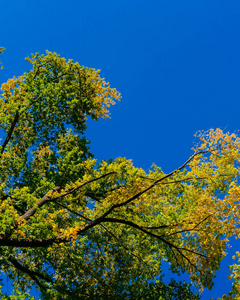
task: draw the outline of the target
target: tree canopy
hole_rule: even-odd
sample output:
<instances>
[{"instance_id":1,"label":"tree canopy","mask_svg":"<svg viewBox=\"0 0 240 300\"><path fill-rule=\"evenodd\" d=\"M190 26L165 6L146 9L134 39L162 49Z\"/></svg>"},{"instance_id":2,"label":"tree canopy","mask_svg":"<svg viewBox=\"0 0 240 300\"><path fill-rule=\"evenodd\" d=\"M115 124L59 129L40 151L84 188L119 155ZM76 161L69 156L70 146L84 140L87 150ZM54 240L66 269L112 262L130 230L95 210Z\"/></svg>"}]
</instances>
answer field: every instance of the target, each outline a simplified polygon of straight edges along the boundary
<instances>
[{"instance_id":1,"label":"tree canopy","mask_svg":"<svg viewBox=\"0 0 240 300\"><path fill-rule=\"evenodd\" d=\"M13 78L2 84L0 102L0 126L2 141L0 149L0 246L1 272L14 281L13 295L8 298L2 294L2 299L32 299L27 293L35 286L41 292L41 299L127 299L199 299L199 295L193 293L188 284L172 280L169 284L163 283L161 266L164 260L168 262L172 271L178 273L187 272L192 282L200 291L204 288L212 289L212 281L225 255L228 237L239 236L239 161L240 140L235 134L225 133L220 129L198 132L191 157L178 168L166 175L156 164L147 172L133 166L131 160L119 157L113 160L97 162L90 150L88 141L84 135L87 125L87 117L96 120L109 117L109 107L122 97L120 93L101 77L99 70L83 67L71 60L67 61L55 53L48 52L44 56L37 53L27 60L32 64L32 68L21 76ZM239 267L237 263L231 268L236 279L231 293L222 299L234 299L239 293Z\"/></svg>"}]
</instances>

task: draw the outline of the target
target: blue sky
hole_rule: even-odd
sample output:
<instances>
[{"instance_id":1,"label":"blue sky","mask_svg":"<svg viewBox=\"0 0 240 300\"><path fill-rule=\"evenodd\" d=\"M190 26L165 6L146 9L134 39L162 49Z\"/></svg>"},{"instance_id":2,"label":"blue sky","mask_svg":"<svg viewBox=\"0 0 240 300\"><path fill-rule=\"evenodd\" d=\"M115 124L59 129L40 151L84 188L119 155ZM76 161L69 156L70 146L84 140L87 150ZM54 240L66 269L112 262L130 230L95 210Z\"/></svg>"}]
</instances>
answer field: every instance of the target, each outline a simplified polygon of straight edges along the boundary
<instances>
[{"instance_id":1,"label":"blue sky","mask_svg":"<svg viewBox=\"0 0 240 300\"><path fill-rule=\"evenodd\" d=\"M191 155L191 148L194 140L193 136L196 131L219 127L226 131L235 132L239 130L240 90L240 4L238 0L184 1L170 0L117 0L65 1L59 0L23 1L10 0L1 2L0 33L0 45L7 49L1 57L5 67L0 73L0 81L4 82L11 77L20 75L31 66L23 59L35 52L44 53L46 49L56 52L67 58L71 58L83 65L103 70L101 75L122 93L122 101L111 108L112 119L105 121L89 122L87 136L91 141L91 149L98 160L113 158L123 156L133 160L135 166L148 170L153 162L160 166L166 173L176 168ZM227 268L223 266L212 292L204 294L203 299L208 299L212 296L217 297L228 290L231 285L226 282L228 274ZM233 249L239 250L239 241L235 241Z\"/></svg>"}]
</instances>

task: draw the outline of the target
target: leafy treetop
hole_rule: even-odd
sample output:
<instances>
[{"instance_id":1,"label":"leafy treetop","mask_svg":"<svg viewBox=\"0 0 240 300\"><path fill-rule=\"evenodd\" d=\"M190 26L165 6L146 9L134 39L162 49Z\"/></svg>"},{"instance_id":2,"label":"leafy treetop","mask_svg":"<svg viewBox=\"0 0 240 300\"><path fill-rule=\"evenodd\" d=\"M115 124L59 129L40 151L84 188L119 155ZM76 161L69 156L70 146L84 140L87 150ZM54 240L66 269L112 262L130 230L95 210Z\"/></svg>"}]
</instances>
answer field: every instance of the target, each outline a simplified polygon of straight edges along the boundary
<instances>
[{"instance_id":1,"label":"leafy treetop","mask_svg":"<svg viewBox=\"0 0 240 300\"><path fill-rule=\"evenodd\" d=\"M236 135L222 132L220 129L200 132L191 157L177 169L167 174L154 164L149 173L133 166L131 161L123 158L96 163L89 149L88 142L84 136L87 116L95 120L109 117L108 107L121 97L101 76L100 72L66 60L55 53L48 52L44 55L36 54L27 59L32 65L32 69L18 78L14 78L3 84L0 100L0 127L3 138L0 154L0 219L1 271L14 280L15 294L24 293L34 285L40 290L42 299L104 299L199 299L199 295L194 295L187 284L173 281L167 286L162 280L161 263L168 261L173 272L188 272L193 283L201 289L212 288L212 281L225 255L228 238L239 233L239 156L240 140Z\"/></svg>"}]
</instances>

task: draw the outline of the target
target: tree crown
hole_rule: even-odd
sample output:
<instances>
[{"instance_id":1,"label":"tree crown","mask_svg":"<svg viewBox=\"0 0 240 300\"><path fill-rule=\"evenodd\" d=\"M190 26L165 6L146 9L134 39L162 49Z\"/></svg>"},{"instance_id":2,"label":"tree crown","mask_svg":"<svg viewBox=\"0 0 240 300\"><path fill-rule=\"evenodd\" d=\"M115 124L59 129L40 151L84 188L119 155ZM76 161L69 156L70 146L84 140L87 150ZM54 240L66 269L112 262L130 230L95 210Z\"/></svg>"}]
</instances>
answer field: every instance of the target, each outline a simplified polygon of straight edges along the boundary
<instances>
[{"instance_id":1,"label":"tree crown","mask_svg":"<svg viewBox=\"0 0 240 300\"><path fill-rule=\"evenodd\" d=\"M97 163L89 149L89 142L84 135L88 116L95 120L109 117L108 107L122 96L100 76L100 71L83 67L71 60L67 61L55 53L48 52L44 55L36 54L27 59L32 65L32 69L18 78L13 78L2 84L2 94L0 98L0 128L3 139L0 151L0 208L1 212L0 237L2 270L12 279L16 279L15 289L24 292L33 285L37 285L44 299L70 299L74 297L94 299L110 299L114 295L120 299L130 299L138 292L137 299L179 299L184 295L190 299L199 299L198 295L194 295L186 284L173 282L167 285L162 282L161 264L164 260L169 262L173 272L188 272L192 281L200 288L211 288L213 279L225 254L228 237L239 234L239 157L240 139L234 134L224 133L219 129L198 133L192 156L178 168L167 174L154 164L149 173L134 167L131 161L123 158Z\"/></svg>"}]
</instances>

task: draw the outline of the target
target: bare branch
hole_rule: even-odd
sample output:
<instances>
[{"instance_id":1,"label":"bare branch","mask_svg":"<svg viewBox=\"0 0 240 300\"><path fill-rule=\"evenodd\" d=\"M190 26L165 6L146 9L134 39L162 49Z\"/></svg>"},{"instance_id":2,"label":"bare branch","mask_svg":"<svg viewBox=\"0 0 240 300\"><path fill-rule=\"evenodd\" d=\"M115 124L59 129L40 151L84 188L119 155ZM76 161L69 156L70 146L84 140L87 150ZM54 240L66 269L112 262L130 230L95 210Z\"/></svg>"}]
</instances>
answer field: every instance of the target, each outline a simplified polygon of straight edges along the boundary
<instances>
[{"instance_id":1,"label":"bare branch","mask_svg":"<svg viewBox=\"0 0 240 300\"><path fill-rule=\"evenodd\" d=\"M206 217L201 221L195 225L193 229L195 229L197 227L206 220L214 214L212 213Z\"/></svg>"},{"instance_id":2,"label":"bare branch","mask_svg":"<svg viewBox=\"0 0 240 300\"><path fill-rule=\"evenodd\" d=\"M114 209L124 206L136 199L150 190L155 186L158 184L171 176L181 170L195 157L201 154L205 153L209 153L211 151L199 151L190 157L183 165L166 175L159 179L155 181L148 187L131 197L122 203L116 204L109 208L100 218L104 218L110 214Z\"/></svg>"},{"instance_id":3,"label":"bare branch","mask_svg":"<svg viewBox=\"0 0 240 300\"><path fill-rule=\"evenodd\" d=\"M120 242L119 238L114 234L105 226L102 224L100 224L110 235L114 237L123 248L133 256L136 257L139 261L143 262L146 266L148 266L146 262L144 262L144 260L132 252L130 249Z\"/></svg>"},{"instance_id":4,"label":"bare branch","mask_svg":"<svg viewBox=\"0 0 240 300\"><path fill-rule=\"evenodd\" d=\"M182 225L184 224L179 224L180 223L176 224L165 225L155 226L143 226L143 228L148 229L163 229L173 227L177 227ZM194 222L190 222L187 224L191 224Z\"/></svg>"},{"instance_id":5,"label":"bare branch","mask_svg":"<svg viewBox=\"0 0 240 300\"><path fill-rule=\"evenodd\" d=\"M182 257L186 259L190 266L194 267L202 276L202 273L197 266L192 263L188 257L183 254L181 250L186 250L187 252L187 249L179 248L175 248L179 253ZM200 255L197 253L196 253L196 254Z\"/></svg>"},{"instance_id":6,"label":"bare branch","mask_svg":"<svg viewBox=\"0 0 240 300\"><path fill-rule=\"evenodd\" d=\"M207 256L200 253L198 253L186 248L181 248L173 244L159 235L155 234L136 224L131 221L115 218L99 218L97 219L91 223L86 225L83 229L79 230L78 234L82 234L86 231L104 222L114 223L118 223L127 225L137 229L152 237L156 238L166 244L171 248L175 248L177 250L181 249L198 255L203 257L207 258Z\"/></svg>"},{"instance_id":7,"label":"bare branch","mask_svg":"<svg viewBox=\"0 0 240 300\"><path fill-rule=\"evenodd\" d=\"M179 231L176 231L170 234L162 236L163 237L168 237L176 234L192 231L194 231L196 228L197 227L211 216L213 215L211 214L209 215L203 219L203 220L198 223L192 228L187 229L183 229Z\"/></svg>"},{"instance_id":8,"label":"bare branch","mask_svg":"<svg viewBox=\"0 0 240 300\"><path fill-rule=\"evenodd\" d=\"M182 253L182 251L186 251L205 258L209 258L207 256L203 254L184 247L184 248L176 246L159 235L157 235L148 231L142 227L130 221L122 220L123 219L109 218L100 218L102 219L97 219L90 224L86 225L85 228L79 231L79 234L82 234L87 230L94 227L99 224L102 226L101 222L102 224L103 222L118 223L128 225L141 231L148 235L158 239L159 240L168 245L168 246L171 250L177 262L177 258L173 250L175 249L181 256L182 257L188 261L189 265L193 267L201 274L201 272L198 268L198 267L193 264L187 256Z\"/></svg>"},{"instance_id":9,"label":"bare branch","mask_svg":"<svg viewBox=\"0 0 240 300\"><path fill-rule=\"evenodd\" d=\"M106 193L112 192L118 189L119 189L125 185L120 185L116 187L109 190L104 191L104 193L99 193L89 192L85 193L85 197L86 196L100 203L101 203L103 202L101 201L105 199L101 199L105 197Z\"/></svg>"}]
</instances>

